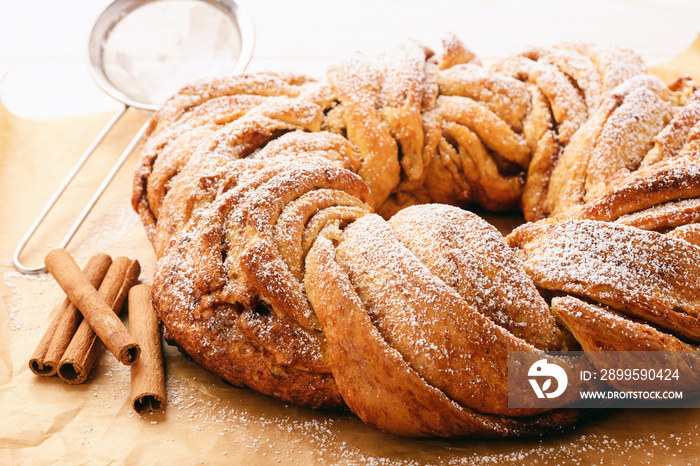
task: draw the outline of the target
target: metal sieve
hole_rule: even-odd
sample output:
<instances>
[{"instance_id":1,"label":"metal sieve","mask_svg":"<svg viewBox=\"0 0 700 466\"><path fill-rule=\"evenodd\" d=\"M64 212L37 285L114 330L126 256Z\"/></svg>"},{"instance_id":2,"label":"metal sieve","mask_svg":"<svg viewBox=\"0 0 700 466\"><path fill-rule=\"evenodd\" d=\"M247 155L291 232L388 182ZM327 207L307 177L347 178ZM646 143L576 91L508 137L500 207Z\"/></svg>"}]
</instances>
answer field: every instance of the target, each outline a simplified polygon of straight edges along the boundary
<instances>
[{"instance_id":1,"label":"metal sieve","mask_svg":"<svg viewBox=\"0 0 700 466\"><path fill-rule=\"evenodd\" d=\"M31 238L60 197L87 160L130 107L152 112L162 105L168 97L189 82L209 76L226 73L240 73L245 69L253 54L255 33L251 17L239 2L232 0L116 0L101 13L94 24L88 43L88 56L92 77L101 89L124 105L107 123L76 163L21 239L13 255L14 266L22 273L38 273L46 270L44 266L28 267L21 263L20 256ZM116 174L143 136L148 122L139 130L95 192L58 247L66 247Z\"/></svg>"}]
</instances>

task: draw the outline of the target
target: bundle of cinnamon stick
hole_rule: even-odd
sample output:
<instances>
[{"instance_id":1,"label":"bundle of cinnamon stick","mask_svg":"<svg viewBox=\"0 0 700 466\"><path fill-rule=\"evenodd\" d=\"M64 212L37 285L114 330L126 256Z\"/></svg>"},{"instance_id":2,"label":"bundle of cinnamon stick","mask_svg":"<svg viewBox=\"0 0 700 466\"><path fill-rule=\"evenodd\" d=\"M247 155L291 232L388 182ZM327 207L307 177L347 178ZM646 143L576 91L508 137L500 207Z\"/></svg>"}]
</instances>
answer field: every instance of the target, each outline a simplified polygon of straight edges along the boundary
<instances>
[{"instance_id":1,"label":"bundle of cinnamon stick","mask_svg":"<svg viewBox=\"0 0 700 466\"><path fill-rule=\"evenodd\" d=\"M149 285L136 285L140 272L139 262L122 256L112 260L109 255L101 253L91 257L82 272L72 257L65 249L54 249L46 256L45 265L67 296L55 312L53 319L29 362L29 367L36 375L48 377L56 375L68 384L79 384L86 380L97 357L104 345L122 363L131 366L132 392L132 407L139 413L162 409L165 402L165 383L160 332L158 320L151 303ZM128 296L129 303L130 332L118 317Z\"/></svg>"}]
</instances>

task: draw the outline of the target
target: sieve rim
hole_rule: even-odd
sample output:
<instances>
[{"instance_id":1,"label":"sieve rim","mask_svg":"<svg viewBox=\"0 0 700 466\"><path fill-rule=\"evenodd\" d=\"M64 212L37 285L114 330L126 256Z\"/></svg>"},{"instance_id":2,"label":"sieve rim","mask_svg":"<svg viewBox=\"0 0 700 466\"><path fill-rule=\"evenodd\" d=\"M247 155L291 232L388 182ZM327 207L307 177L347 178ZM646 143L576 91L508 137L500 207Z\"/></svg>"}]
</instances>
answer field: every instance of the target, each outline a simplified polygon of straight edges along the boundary
<instances>
[{"instance_id":1,"label":"sieve rim","mask_svg":"<svg viewBox=\"0 0 700 466\"><path fill-rule=\"evenodd\" d=\"M88 55L89 67L92 78L101 89L113 98L128 106L148 111L154 111L161 107L164 102L156 103L144 102L130 96L111 82L105 73L103 55L105 40L117 24L130 13L144 5L165 0L115 0L103 10L94 23L88 41ZM255 45L255 33L253 21L248 11L239 0L194 0L214 6L227 15L231 21L237 25L240 32L241 50L231 73L236 74L243 72L251 60Z\"/></svg>"}]
</instances>

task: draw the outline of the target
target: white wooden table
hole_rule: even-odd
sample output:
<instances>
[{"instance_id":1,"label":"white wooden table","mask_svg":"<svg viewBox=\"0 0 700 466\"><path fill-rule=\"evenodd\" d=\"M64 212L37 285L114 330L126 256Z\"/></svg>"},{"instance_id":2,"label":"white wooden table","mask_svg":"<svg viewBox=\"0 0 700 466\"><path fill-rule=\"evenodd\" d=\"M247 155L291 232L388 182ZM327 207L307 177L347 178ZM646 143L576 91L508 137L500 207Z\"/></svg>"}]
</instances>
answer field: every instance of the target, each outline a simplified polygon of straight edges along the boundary
<instances>
[{"instance_id":1,"label":"white wooden table","mask_svg":"<svg viewBox=\"0 0 700 466\"><path fill-rule=\"evenodd\" d=\"M537 0L521 1L377 0L330 1L326 0L249 0L245 3L253 16L257 39L255 52L248 70L274 69L307 73L319 77L323 75L329 63L356 50L371 53L409 37L415 38L434 48L439 48L441 35L447 31L453 32L486 61L518 51L528 45L548 45L565 41L591 41L632 48L641 53L649 65L666 61L689 46L700 31L700 2L691 0L650 0L641 2L590 0L576 2ZM35 0L23 2L6 0L0 3L0 76L4 76L0 85L0 96L10 111L20 116L41 119L87 113L118 108L117 104L93 83L87 68L87 39L94 20L110 0Z\"/></svg>"}]
</instances>

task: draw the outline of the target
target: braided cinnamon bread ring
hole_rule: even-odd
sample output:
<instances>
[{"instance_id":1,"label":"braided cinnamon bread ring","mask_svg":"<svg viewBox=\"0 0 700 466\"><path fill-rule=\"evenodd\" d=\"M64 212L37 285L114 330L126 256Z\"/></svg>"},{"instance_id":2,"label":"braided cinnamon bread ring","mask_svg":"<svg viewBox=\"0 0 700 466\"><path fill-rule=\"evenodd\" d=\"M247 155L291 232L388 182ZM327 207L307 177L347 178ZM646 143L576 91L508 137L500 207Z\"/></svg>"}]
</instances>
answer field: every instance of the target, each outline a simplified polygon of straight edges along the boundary
<instances>
[{"instance_id":1,"label":"braided cinnamon bread ring","mask_svg":"<svg viewBox=\"0 0 700 466\"><path fill-rule=\"evenodd\" d=\"M689 77L668 85L645 73L644 62L633 52L587 44L571 44L529 50L486 67L451 34L439 54L413 41L374 58L356 56L331 66L327 82L303 76L267 73L223 77L186 86L153 115L143 144L132 200L158 255L152 294L167 339L206 368L234 384L313 408L348 408L376 429L407 436L505 436L538 434L570 426L586 414L572 409L516 409L507 407L507 351L661 349L694 351L700 341L700 290L697 283L700 238L700 93ZM504 238L493 226L463 209L473 203L495 212L520 208L528 222ZM590 362L561 357L560 364L577 367Z\"/></svg>"}]
</instances>

